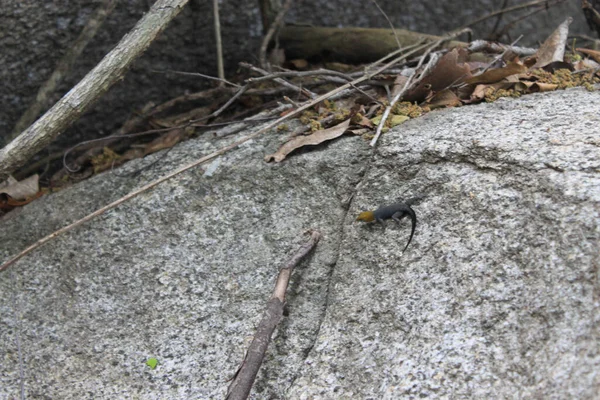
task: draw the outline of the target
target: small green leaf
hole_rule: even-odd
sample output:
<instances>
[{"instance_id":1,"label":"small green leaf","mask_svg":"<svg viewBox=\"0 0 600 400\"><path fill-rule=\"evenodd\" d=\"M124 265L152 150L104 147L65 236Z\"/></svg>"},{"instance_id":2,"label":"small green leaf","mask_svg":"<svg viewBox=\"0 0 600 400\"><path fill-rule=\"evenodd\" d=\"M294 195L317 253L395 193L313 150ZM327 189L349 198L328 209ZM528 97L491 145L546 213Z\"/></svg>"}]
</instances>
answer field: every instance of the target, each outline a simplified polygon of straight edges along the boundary
<instances>
[{"instance_id":1,"label":"small green leaf","mask_svg":"<svg viewBox=\"0 0 600 400\"><path fill-rule=\"evenodd\" d=\"M154 370L158 364L158 360L155 358L150 358L146 361L146 365L147 365L152 369Z\"/></svg>"}]
</instances>

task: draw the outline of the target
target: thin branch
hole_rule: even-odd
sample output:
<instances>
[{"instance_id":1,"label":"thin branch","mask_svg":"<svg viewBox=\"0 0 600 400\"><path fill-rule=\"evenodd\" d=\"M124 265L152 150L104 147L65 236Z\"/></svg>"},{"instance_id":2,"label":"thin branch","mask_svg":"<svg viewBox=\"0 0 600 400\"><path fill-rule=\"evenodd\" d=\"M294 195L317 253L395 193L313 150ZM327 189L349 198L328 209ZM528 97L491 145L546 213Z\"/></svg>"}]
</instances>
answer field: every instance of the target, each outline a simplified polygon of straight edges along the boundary
<instances>
[{"instance_id":1,"label":"thin branch","mask_svg":"<svg viewBox=\"0 0 600 400\"><path fill-rule=\"evenodd\" d=\"M104 0L90 17L87 23L76 40L57 64L55 69L49 78L38 90L35 100L21 117L14 127L9 140L13 140L25 129L34 122L42 110L47 107L49 98L63 79L70 71L75 62L79 58L83 51L95 36L99 29L103 24L108 15L112 13L116 4L116 0Z\"/></svg>"},{"instance_id":2,"label":"thin branch","mask_svg":"<svg viewBox=\"0 0 600 400\"><path fill-rule=\"evenodd\" d=\"M495 34L498 28L504 15L503 13L501 14L499 14L493 27L490 34L486 36L488 37L488 38ZM503 5L502 3L501 9L505 9L507 7L509 0L503 0ZM495 36L498 37L500 36Z\"/></svg>"},{"instance_id":3,"label":"thin branch","mask_svg":"<svg viewBox=\"0 0 600 400\"><path fill-rule=\"evenodd\" d=\"M187 76L195 76L211 80L219 81L234 87L240 87L240 85L234 83L227 80L223 78L217 77L194 72L179 71L171 70L161 70L149 69L150 72L159 73L170 73Z\"/></svg>"},{"instance_id":4,"label":"thin branch","mask_svg":"<svg viewBox=\"0 0 600 400\"><path fill-rule=\"evenodd\" d=\"M44 148L96 103L109 88L123 77L131 65L150 45L155 39L179 13L189 0L157 0L151 8L121 41L85 77L48 111L15 139L0 150L0 181L4 180L9 174L26 163L31 157Z\"/></svg>"},{"instance_id":5,"label":"thin branch","mask_svg":"<svg viewBox=\"0 0 600 400\"><path fill-rule=\"evenodd\" d=\"M294 77L319 76L325 75L338 77L350 82L353 79L347 75L341 72L320 68L321 69L306 71L286 71L270 73L270 74L259 77L252 77L245 80L248 82L259 82L263 81L272 80L275 78Z\"/></svg>"},{"instance_id":6,"label":"thin branch","mask_svg":"<svg viewBox=\"0 0 600 400\"><path fill-rule=\"evenodd\" d=\"M294 269L311 251L317 244L321 236L319 231L312 231L310 240L301 247L285 266L280 269L274 289L271 297L267 303L266 309L260 322L257 328L253 339L239 368L236 372L233 380L228 389L226 400L243 400L247 399L250 393L256 377L261 366L273 333L277 325L282 318L286 291L292 274Z\"/></svg>"},{"instance_id":7,"label":"thin branch","mask_svg":"<svg viewBox=\"0 0 600 400\"><path fill-rule=\"evenodd\" d=\"M379 5L376 0L371 0L375 5L387 21L394 35L397 44L399 49L403 49L399 39L394 26L388 16Z\"/></svg>"},{"instance_id":8,"label":"thin branch","mask_svg":"<svg viewBox=\"0 0 600 400\"><path fill-rule=\"evenodd\" d=\"M503 53L506 51L510 51L520 56L529 56L535 54L537 51L537 49L516 46L512 46L498 43L481 40L475 40L469 44L468 50L471 52L485 51L488 52Z\"/></svg>"},{"instance_id":9,"label":"thin branch","mask_svg":"<svg viewBox=\"0 0 600 400\"><path fill-rule=\"evenodd\" d=\"M260 64L263 69L269 69L266 55L268 46L276 32L282 26L284 16L290 8L293 0L286 0L286 1L281 8L272 24L271 25L261 44L259 55L259 60Z\"/></svg>"},{"instance_id":10,"label":"thin branch","mask_svg":"<svg viewBox=\"0 0 600 400\"><path fill-rule=\"evenodd\" d=\"M223 56L222 45L220 24L219 7L218 0L213 0L213 9L214 25L216 42L217 58L218 77L223 81L225 80L224 69Z\"/></svg>"},{"instance_id":11,"label":"thin branch","mask_svg":"<svg viewBox=\"0 0 600 400\"><path fill-rule=\"evenodd\" d=\"M385 61L402 53L413 49L421 45L427 41L423 38L415 43L400 49L394 51L394 52L390 53L376 61L365 67L365 72L375 68L379 65ZM348 74L353 77L355 74L363 74L362 70Z\"/></svg>"},{"instance_id":12,"label":"thin branch","mask_svg":"<svg viewBox=\"0 0 600 400\"><path fill-rule=\"evenodd\" d=\"M284 86L297 91L312 99L318 97L318 95L306 89L301 88L281 78L273 77L272 80ZM265 76L270 76L271 74L265 70L254 66L248 63L244 62L240 62L240 66L261 74Z\"/></svg>"},{"instance_id":13,"label":"thin branch","mask_svg":"<svg viewBox=\"0 0 600 400\"><path fill-rule=\"evenodd\" d=\"M268 124L259 130L240 139L216 151L177 169L166 175L142 187L80 219L50 234L39 240L5 262L0 267L0 272L4 271L21 258L50 241L54 238L75 228L114 208L169 179L215 158L237 147L242 144L263 134L276 127L283 122L298 115L304 111L329 98L351 87L367 80L391 67L400 61L421 50L427 45L423 45L414 49L410 52L396 58L376 70L333 90L310 101L293 111Z\"/></svg>"},{"instance_id":14,"label":"thin branch","mask_svg":"<svg viewBox=\"0 0 600 400\"><path fill-rule=\"evenodd\" d=\"M537 0L526 3L518 4L513 6L498 10L494 11L471 22L456 29L461 30L470 27L488 19L492 18L498 15L515 11L527 8L536 7L548 7L553 6L562 2L566 0L557 0L553 1L543 0Z\"/></svg>"}]
</instances>

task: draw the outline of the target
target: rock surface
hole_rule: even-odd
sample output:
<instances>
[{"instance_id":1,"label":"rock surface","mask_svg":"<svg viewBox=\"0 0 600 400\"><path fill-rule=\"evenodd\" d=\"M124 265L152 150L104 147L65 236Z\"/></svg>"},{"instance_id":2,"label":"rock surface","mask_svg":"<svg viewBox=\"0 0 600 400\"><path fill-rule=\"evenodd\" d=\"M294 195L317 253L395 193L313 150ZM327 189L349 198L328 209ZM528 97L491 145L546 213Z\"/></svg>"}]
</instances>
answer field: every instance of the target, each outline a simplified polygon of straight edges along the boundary
<instances>
[{"instance_id":1,"label":"rock surface","mask_svg":"<svg viewBox=\"0 0 600 400\"><path fill-rule=\"evenodd\" d=\"M576 89L435 112L408 122L383 135L374 154L363 138L348 136L308 151L297 152L280 164L266 164L261 159L285 139L281 134L269 133L203 167L184 173L33 252L0 276L0 398L20 398L21 381L27 398L85 399L146 398L152 399L223 398L230 378L240 362L271 291L279 267L306 239L302 232L315 227L325 235L314 253L294 272L284 318L277 329L251 398L327 399L466 398L594 398L600 391L600 176L600 94ZM230 138L215 140L208 136L178 145L162 161L132 178L107 173L27 205L21 212L0 222L0 258L5 259L39 238L183 164L224 145ZM414 207L420 220L411 247L402 255L411 224L366 225L353 221L358 212L417 194L427 197ZM157 156L128 163L118 174L135 170ZM154 371L144 364L152 356L160 362Z\"/></svg>"}]
</instances>

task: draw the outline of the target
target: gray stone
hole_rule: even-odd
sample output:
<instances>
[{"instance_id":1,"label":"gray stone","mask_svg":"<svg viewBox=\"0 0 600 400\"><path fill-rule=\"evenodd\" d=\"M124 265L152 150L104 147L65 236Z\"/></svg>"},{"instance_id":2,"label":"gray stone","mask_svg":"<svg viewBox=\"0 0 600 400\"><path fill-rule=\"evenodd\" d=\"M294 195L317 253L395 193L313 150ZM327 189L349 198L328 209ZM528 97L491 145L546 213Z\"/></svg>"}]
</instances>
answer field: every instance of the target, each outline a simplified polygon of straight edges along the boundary
<instances>
[{"instance_id":1,"label":"gray stone","mask_svg":"<svg viewBox=\"0 0 600 400\"><path fill-rule=\"evenodd\" d=\"M21 370L27 398L83 399L148 398L152 399L223 398L230 378L241 361L273 286L278 269L305 240L304 230L319 229L324 235L315 252L296 269L288 292L286 313L275 333L251 398L327 399L466 398L595 398L600 390L600 284L598 276L600 235L600 135L600 95L576 89L435 112L403 124L382 136L375 153L361 137L346 136L324 145L294 153L281 164L266 164L261 159L286 139L274 131L246 144L206 166L189 171L43 246L0 275L0 398L19 398ZM162 161L132 178L105 173L63 191L39 199L0 224L0 257L6 259L37 239L140 186L233 140L208 135L176 146ZM419 220L413 243L401 254L411 229L409 222L369 225L353 221L359 212L419 194L427 197L414 207ZM159 155L126 164L118 173L136 170ZM144 363L152 356L160 362L154 371Z\"/></svg>"}]
</instances>

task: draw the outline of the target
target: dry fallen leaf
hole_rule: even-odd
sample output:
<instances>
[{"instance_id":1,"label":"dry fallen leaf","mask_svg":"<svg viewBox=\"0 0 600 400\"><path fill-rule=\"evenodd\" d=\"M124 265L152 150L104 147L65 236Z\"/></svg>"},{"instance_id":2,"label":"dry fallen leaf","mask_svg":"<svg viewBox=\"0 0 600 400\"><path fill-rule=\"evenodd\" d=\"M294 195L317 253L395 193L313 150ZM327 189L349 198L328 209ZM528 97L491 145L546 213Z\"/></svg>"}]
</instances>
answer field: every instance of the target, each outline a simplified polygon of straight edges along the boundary
<instances>
[{"instance_id":1,"label":"dry fallen leaf","mask_svg":"<svg viewBox=\"0 0 600 400\"><path fill-rule=\"evenodd\" d=\"M432 110L433 109L444 107L452 107L457 106L462 104L461 100L458 97L455 93L448 89L439 92L434 95L431 99L426 102Z\"/></svg>"},{"instance_id":2,"label":"dry fallen leaf","mask_svg":"<svg viewBox=\"0 0 600 400\"><path fill-rule=\"evenodd\" d=\"M403 89L406 83L409 79L409 77L400 74L395 78L390 97L395 98L397 94L401 92Z\"/></svg>"},{"instance_id":3,"label":"dry fallen leaf","mask_svg":"<svg viewBox=\"0 0 600 400\"><path fill-rule=\"evenodd\" d=\"M469 84L487 84L496 83L510 76L522 73L526 71L527 67L520 63L516 62L512 62L502 68L492 69L485 72L479 75L470 78L464 81Z\"/></svg>"},{"instance_id":4,"label":"dry fallen leaf","mask_svg":"<svg viewBox=\"0 0 600 400\"><path fill-rule=\"evenodd\" d=\"M17 181L13 179L9 181L11 183L4 187L0 188L0 193L5 193L13 199L18 200L24 200L31 197L35 196L39 191L39 176L35 174L21 181Z\"/></svg>"},{"instance_id":5,"label":"dry fallen leaf","mask_svg":"<svg viewBox=\"0 0 600 400\"><path fill-rule=\"evenodd\" d=\"M524 92L531 93L542 92L553 91L557 89L558 85L556 84L537 82L526 81L522 81L515 84L514 89L519 92Z\"/></svg>"},{"instance_id":6,"label":"dry fallen leaf","mask_svg":"<svg viewBox=\"0 0 600 400\"><path fill-rule=\"evenodd\" d=\"M185 130L181 128L171 130L167 133L160 136L144 146L144 156L161 150L166 148L170 148L176 145L180 141L184 138L185 134Z\"/></svg>"},{"instance_id":7,"label":"dry fallen leaf","mask_svg":"<svg viewBox=\"0 0 600 400\"><path fill-rule=\"evenodd\" d=\"M580 52L589 56L593 58L595 61L600 63L600 51L587 49L583 48L577 48L576 51Z\"/></svg>"},{"instance_id":8,"label":"dry fallen leaf","mask_svg":"<svg viewBox=\"0 0 600 400\"><path fill-rule=\"evenodd\" d=\"M468 103L473 103L478 102L482 100L486 97L486 93L489 88L494 91L499 90L505 90L511 88L516 84L513 82L498 82L500 83L488 84L483 84L477 85L471 94L469 100L463 100L463 102Z\"/></svg>"},{"instance_id":9,"label":"dry fallen leaf","mask_svg":"<svg viewBox=\"0 0 600 400\"><path fill-rule=\"evenodd\" d=\"M534 56L538 59L533 67L534 68L540 68L554 61L563 61L565 48L568 36L569 26L573 19L569 17L562 23L559 26L546 40L540 47Z\"/></svg>"},{"instance_id":10,"label":"dry fallen leaf","mask_svg":"<svg viewBox=\"0 0 600 400\"><path fill-rule=\"evenodd\" d=\"M265 156L264 160L269 163L272 159L276 162L280 162L285 159L288 154L301 147L308 145L316 145L326 141L331 140L340 136L348 129L350 123L350 119L348 119L343 122L330 128L317 131L310 135L302 136L297 136L282 145L275 153Z\"/></svg>"},{"instance_id":11,"label":"dry fallen leaf","mask_svg":"<svg viewBox=\"0 0 600 400\"><path fill-rule=\"evenodd\" d=\"M307 60L303 59L293 59L288 62L293 65L295 69L300 70L306 70L309 64Z\"/></svg>"},{"instance_id":12,"label":"dry fallen leaf","mask_svg":"<svg viewBox=\"0 0 600 400\"><path fill-rule=\"evenodd\" d=\"M431 95L431 93L443 90L454 84L458 84L471 77L470 68L466 62L462 62L465 57L466 49L458 49L456 48L443 56L433 68L430 73L423 78L419 83L404 96L403 100L411 102L421 102L426 98Z\"/></svg>"}]
</instances>

